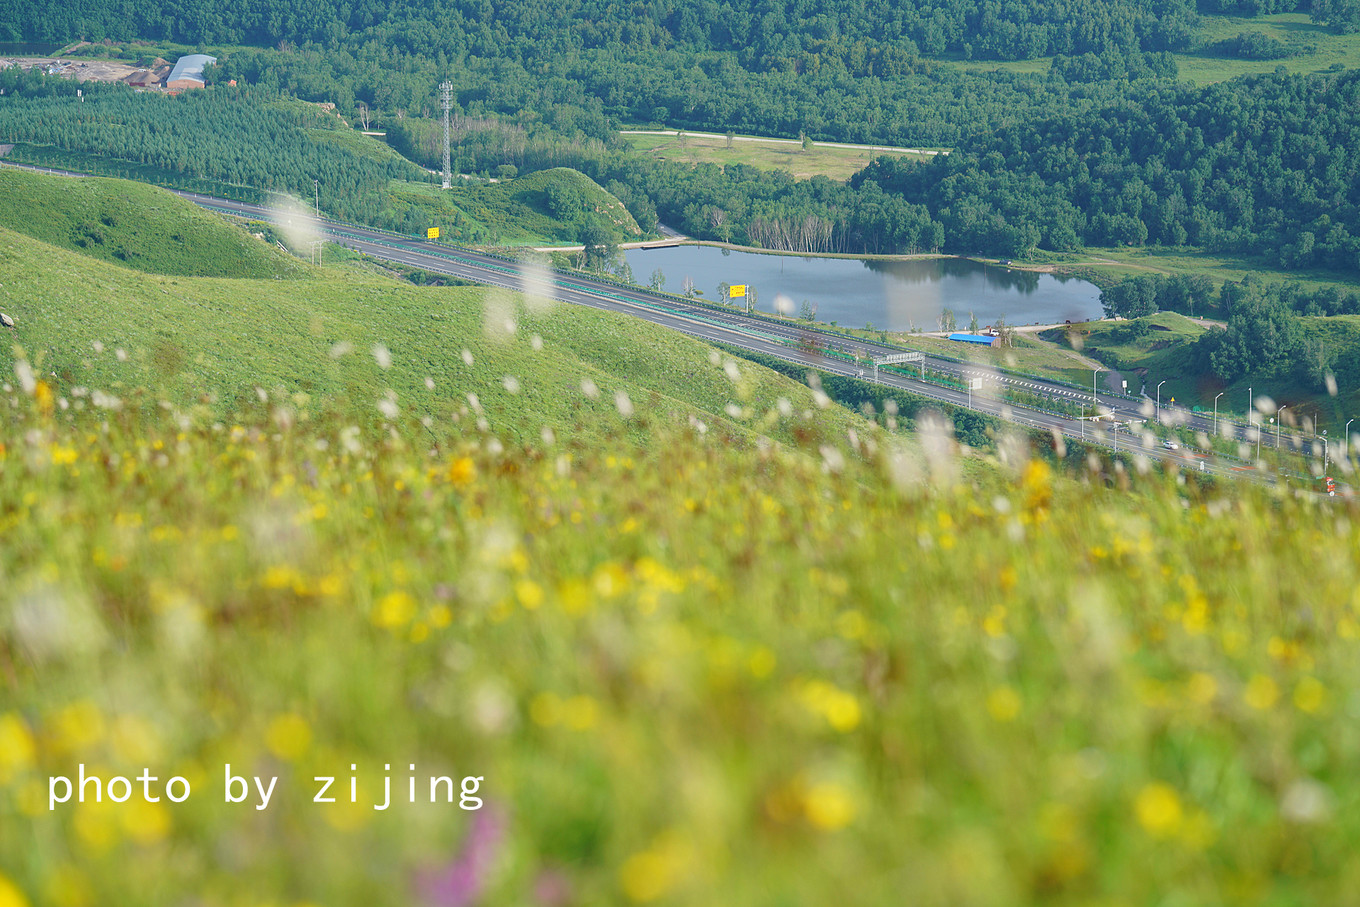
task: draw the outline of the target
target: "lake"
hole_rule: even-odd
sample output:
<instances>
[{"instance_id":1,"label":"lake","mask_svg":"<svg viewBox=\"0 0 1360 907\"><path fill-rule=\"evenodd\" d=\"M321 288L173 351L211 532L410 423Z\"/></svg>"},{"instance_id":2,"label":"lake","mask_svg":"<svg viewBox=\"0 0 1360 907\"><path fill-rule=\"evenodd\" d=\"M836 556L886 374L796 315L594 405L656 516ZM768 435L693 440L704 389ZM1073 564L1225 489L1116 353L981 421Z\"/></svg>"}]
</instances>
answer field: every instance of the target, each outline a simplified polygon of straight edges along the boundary
<instances>
[{"instance_id":1,"label":"lake","mask_svg":"<svg viewBox=\"0 0 1360 907\"><path fill-rule=\"evenodd\" d=\"M637 284L648 285L655 268L663 272L667 291L679 293L687 275L708 300L718 299L718 283L745 284L757 290L757 308L772 313L780 303L786 314L800 315L805 301L816 307L816 320L856 328L867 325L892 331L937 330L942 309L953 310L959 329L966 329L972 312L982 327L992 324L1002 315L1012 325L1100 319L1099 288L1089 282L952 258L903 261L845 259L763 254L724 250L717 247L689 245L647 250L629 249L624 252Z\"/></svg>"}]
</instances>

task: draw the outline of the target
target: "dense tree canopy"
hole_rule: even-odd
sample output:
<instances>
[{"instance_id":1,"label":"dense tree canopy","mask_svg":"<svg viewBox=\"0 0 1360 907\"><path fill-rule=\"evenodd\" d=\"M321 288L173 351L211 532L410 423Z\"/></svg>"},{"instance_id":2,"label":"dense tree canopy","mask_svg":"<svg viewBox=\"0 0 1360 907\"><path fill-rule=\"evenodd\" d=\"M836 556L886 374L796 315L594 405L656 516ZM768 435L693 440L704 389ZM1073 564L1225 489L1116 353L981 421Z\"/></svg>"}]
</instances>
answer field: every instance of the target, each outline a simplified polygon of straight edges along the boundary
<instances>
[{"instance_id":1,"label":"dense tree canopy","mask_svg":"<svg viewBox=\"0 0 1360 907\"><path fill-rule=\"evenodd\" d=\"M1149 82L1144 98L1127 97L1094 113L1055 116L1013 124L990 134L976 134L956 153L923 164L883 157L853 179L857 187L869 182L912 203L923 204L944 227L947 246L1002 250L1014 247L1007 232L1037 231L1039 246L1057 250L1094 245L1186 244L1267 255L1285 267L1322 267L1352 272L1360 269L1360 71L1331 76L1265 75L1198 88Z\"/></svg>"},{"instance_id":2,"label":"dense tree canopy","mask_svg":"<svg viewBox=\"0 0 1360 907\"><path fill-rule=\"evenodd\" d=\"M622 8L605 0L563 0L550 4L535 0L460 0L438 4L401 0L359 0L341 5L302 0L248 0L227 4L188 0L115 3L108 0L6 0L0 7L0 18L12 36L60 40L76 36L167 39L187 43L274 45L282 41L337 47L352 37L380 33L397 49L429 55L504 57L524 62L583 52L649 48L731 52L741 67L754 70L841 68L855 75L884 74L920 51L931 55L954 51L973 58L1009 59L1125 48L1163 49L1184 46L1196 10L1189 0L921 0L905 4L882 0L801 0L797 3L648 0Z\"/></svg>"},{"instance_id":3,"label":"dense tree canopy","mask_svg":"<svg viewBox=\"0 0 1360 907\"><path fill-rule=\"evenodd\" d=\"M309 130L334 129L335 118L309 105L288 102L257 89L217 88L170 97L134 92L119 84L87 83L84 103L76 102L76 83L13 69L0 71L0 87L5 91L0 106L0 131L9 141L49 144L59 148L149 165L161 171L313 198L316 178L321 178L321 202L328 211L353 220L379 221L385 189L393 177L424 179L421 169L394 157L385 164L359 155L337 143L312 140Z\"/></svg>"}]
</instances>

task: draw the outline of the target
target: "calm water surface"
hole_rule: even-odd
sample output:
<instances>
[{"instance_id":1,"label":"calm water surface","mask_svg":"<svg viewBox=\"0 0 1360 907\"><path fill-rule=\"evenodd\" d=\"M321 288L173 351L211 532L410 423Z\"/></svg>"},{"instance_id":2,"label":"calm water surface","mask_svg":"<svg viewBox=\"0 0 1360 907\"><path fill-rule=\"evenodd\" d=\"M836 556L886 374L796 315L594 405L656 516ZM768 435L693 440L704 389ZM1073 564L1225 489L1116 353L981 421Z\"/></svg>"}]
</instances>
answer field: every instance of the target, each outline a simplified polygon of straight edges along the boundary
<instances>
[{"instance_id":1,"label":"calm water surface","mask_svg":"<svg viewBox=\"0 0 1360 907\"><path fill-rule=\"evenodd\" d=\"M708 246L682 246L651 250L626 250L626 259L638 284L647 285L655 269L663 271L666 290L679 293L687 275L708 300L718 299L718 283L747 284L757 290L757 309L774 312L777 298L789 314L801 314L804 299L815 305L817 320L857 328L867 325L897 331L938 329L942 309L952 309L960 329L966 329L972 312L982 328L1004 316L1008 324L1057 323L1101 318L1098 287L1086 281L1020 271L958 259L900 261L818 258L728 251Z\"/></svg>"}]
</instances>

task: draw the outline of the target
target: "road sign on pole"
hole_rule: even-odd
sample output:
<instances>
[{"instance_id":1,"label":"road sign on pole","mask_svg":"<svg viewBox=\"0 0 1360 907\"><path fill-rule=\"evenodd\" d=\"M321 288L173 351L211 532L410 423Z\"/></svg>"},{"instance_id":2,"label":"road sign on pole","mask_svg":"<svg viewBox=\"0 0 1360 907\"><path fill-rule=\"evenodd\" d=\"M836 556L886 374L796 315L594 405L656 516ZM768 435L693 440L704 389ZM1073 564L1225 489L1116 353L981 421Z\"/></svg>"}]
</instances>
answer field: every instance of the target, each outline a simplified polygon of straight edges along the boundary
<instances>
[{"instance_id":1,"label":"road sign on pole","mask_svg":"<svg viewBox=\"0 0 1360 907\"><path fill-rule=\"evenodd\" d=\"M919 362L922 366L922 379L924 379L924 361L923 354L917 350L878 357L872 357L874 372L874 382L878 383L878 370L881 365L897 364L909 362Z\"/></svg>"},{"instance_id":2,"label":"road sign on pole","mask_svg":"<svg viewBox=\"0 0 1360 907\"><path fill-rule=\"evenodd\" d=\"M876 364L881 365L896 364L908 362L916 362L922 360L923 354L918 351L912 351L884 356L874 358Z\"/></svg>"},{"instance_id":3,"label":"road sign on pole","mask_svg":"<svg viewBox=\"0 0 1360 907\"><path fill-rule=\"evenodd\" d=\"M440 228L436 226L427 228L426 235L426 239L437 239L440 235Z\"/></svg>"},{"instance_id":4,"label":"road sign on pole","mask_svg":"<svg viewBox=\"0 0 1360 907\"><path fill-rule=\"evenodd\" d=\"M746 285L731 285L729 289L729 299L744 298L746 295Z\"/></svg>"}]
</instances>

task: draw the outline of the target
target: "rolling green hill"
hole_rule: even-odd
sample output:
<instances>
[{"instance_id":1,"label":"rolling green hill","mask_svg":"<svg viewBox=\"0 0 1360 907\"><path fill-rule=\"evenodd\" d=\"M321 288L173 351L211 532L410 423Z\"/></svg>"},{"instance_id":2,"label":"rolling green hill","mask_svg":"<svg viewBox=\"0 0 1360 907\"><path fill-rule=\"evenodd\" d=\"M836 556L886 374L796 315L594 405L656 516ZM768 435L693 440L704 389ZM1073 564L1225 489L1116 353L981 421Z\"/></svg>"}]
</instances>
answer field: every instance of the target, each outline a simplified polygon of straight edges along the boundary
<instances>
[{"instance_id":1,"label":"rolling green hill","mask_svg":"<svg viewBox=\"0 0 1360 907\"><path fill-rule=\"evenodd\" d=\"M237 278L294 278L308 273L306 266L275 248L261 243L236 226L162 189L126 180L57 178L9 167L0 168L0 223L45 243L146 272L167 275Z\"/></svg>"},{"instance_id":2,"label":"rolling green hill","mask_svg":"<svg viewBox=\"0 0 1360 907\"><path fill-rule=\"evenodd\" d=\"M616 242L640 238L642 232L624 204L583 173L569 168L555 168L496 183L457 179L451 190L445 191L433 185L393 182L388 196L394 212L390 219L441 227L443 235L467 241L505 245L577 244L581 241L583 226L592 220L603 226Z\"/></svg>"}]
</instances>

